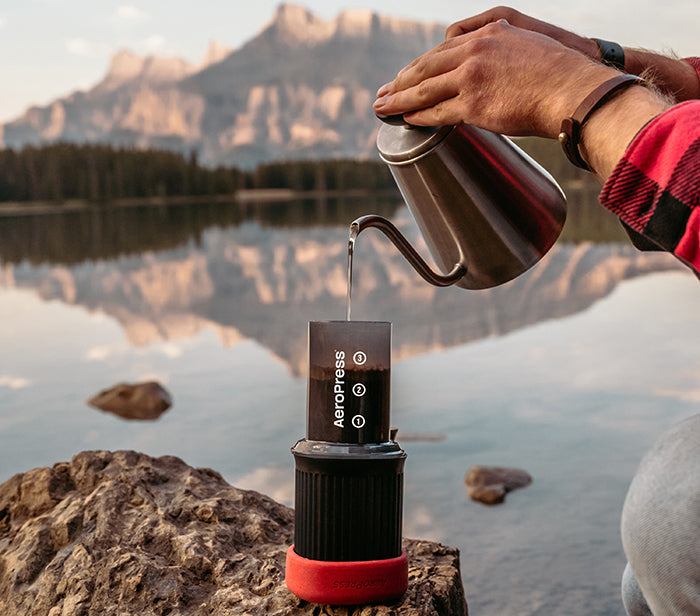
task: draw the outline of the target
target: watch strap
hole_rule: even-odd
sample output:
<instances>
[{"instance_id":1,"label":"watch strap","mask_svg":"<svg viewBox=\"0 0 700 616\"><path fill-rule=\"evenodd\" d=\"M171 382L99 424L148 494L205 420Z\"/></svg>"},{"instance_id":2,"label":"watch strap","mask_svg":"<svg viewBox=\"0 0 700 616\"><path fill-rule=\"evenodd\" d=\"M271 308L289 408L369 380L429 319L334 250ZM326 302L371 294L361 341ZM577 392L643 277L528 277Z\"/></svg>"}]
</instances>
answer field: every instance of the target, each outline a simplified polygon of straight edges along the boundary
<instances>
[{"instance_id":1,"label":"watch strap","mask_svg":"<svg viewBox=\"0 0 700 616\"><path fill-rule=\"evenodd\" d=\"M583 126L593 113L622 90L633 85L645 83L643 79L635 75L623 74L611 78L604 82L592 91L581 103L570 117L565 118L562 122L558 138L568 159L575 165L585 170L592 171L582 156L579 148Z\"/></svg>"},{"instance_id":2,"label":"watch strap","mask_svg":"<svg viewBox=\"0 0 700 616\"><path fill-rule=\"evenodd\" d=\"M617 43L595 38L594 39L600 50L602 62L619 70L624 72L625 68L625 55L622 46Z\"/></svg>"}]
</instances>

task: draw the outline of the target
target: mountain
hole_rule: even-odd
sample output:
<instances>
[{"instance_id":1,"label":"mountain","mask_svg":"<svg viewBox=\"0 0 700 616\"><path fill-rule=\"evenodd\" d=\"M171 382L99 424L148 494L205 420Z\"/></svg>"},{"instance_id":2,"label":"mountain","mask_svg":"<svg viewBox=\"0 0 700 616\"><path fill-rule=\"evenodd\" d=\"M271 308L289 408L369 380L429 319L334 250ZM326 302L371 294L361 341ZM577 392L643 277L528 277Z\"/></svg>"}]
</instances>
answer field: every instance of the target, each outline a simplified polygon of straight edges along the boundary
<instances>
[{"instance_id":1,"label":"mountain","mask_svg":"<svg viewBox=\"0 0 700 616\"><path fill-rule=\"evenodd\" d=\"M75 92L44 107L31 107L24 115L0 127L0 137L4 146L17 148L25 144L57 141L104 142L116 145L162 148L186 152L196 150L202 162L249 167L263 161L286 159L343 157L365 157L373 155L377 121L370 108L376 89L411 60L444 40L444 26L381 16L369 11L345 11L332 20L323 20L301 6L281 4L272 20L258 35L234 51L215 43L210 49L199 67L178 58L141 57L122 50L113 57L105 78L89 90Z\"/></svg>"}]
</instances>

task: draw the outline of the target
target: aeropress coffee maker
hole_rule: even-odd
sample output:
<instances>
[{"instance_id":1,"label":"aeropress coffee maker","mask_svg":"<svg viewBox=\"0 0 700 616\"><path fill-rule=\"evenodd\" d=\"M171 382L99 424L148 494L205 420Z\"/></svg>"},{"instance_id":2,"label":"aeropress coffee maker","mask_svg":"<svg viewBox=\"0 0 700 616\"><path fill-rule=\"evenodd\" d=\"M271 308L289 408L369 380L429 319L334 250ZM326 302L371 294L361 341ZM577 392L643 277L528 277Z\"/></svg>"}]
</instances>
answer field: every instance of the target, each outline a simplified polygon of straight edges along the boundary
<instances>
[{"instance_id":1,"label":"aeropress coffee maker","mask_svg":"<svg viewBox=\"0 0 700 616\"><path fill-rule=\"evenodd\" d=\"M391 221L376 215L360 216L350 227L347 321L309 322L309 368L306 436L291 449L295 459L295 542L287 554L286 582L292 593L311 602L347 605L388 601L399 597L407 588L407 557L401 550L401 535L404 452L389 434L389 392L391 323L350 321L351 257L354 238L364 229L372 226L383 232L428 283L441 287L453 285L472 290L492 288L518 277L541 259L558 239L566 217L566 199L552 177L506 137L467 124L439 127L419 127L406 124L402 116L383 117L376 144L418 226L440 272L433 271Z\"/></svg>"},{"instance_id":2,"label":"aeropress coffee maker","mask_svg":"<svg viewBox=\"0 0 700 616\"><path fill-rule=\"evenodd\" d=\"M398 598L406 591L408 582L408 561L402 546L403 468L406 454L390 436L391 322L311 321L308 330L309 367L307 401L307 436L292 447L295 463L295 520L294 543L287 552L286 584L293 593L306 601L325 604L350 605L390 601Z\"/></svg>"}]
</instances>

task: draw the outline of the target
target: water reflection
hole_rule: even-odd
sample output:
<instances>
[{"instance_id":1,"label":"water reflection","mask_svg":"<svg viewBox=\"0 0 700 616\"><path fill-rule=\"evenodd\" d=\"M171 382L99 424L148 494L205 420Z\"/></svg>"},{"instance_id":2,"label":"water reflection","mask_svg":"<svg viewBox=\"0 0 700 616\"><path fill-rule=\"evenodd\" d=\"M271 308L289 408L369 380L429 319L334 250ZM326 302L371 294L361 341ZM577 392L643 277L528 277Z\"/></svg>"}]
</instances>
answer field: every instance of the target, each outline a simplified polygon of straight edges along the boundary
<instances>
[{"instance_id":1,"label":"water reflection","mask_svg":"<svg viewBox=\"0 0 700 616\"><path fill-rule=\"evenodd\" d=\"M46 301L56 300L114 317L122 326L131 344L139 346L191 336L206 328L212 328L227 348L246 339L255 340L284 362L294 376L305 373L307 320L344 319L347 227L343 223L367 206L386 211L396 208L395 202L376 203L295 204L296 210L265 205L220 208L204 206L185 210L156 208L143 219L137 211L85 212L50 217L41 224L29 217L0 221L0 234L14 240L1 244L6 265L2 268L2 282L7 288L31 289ZM606 295L622 280L652 272L680 268L675 260L664 254L639 252L627 245L558 244L540 264L514 281L491 290L471 292L456 288L438 289L423 282L383 236L369 229L357 241L353 310L354 319L389 320L395 324L394 356L398 359L504 334L544 320L578 313ZM396 210L393 221L424 255L428 250L406 209ZM324 209L325 215L307 218L308 210ZM26 236L21 240L22 225L27 225ZM253 217L241 219L243 210Z\"/></svg>"},{"instance_id":2,"label":"water reflection","mask_svg":"<svg viewBox=\"0 0 700 616\"><path fill-rule=\"evenodd\" d=\"M405 533L457 545L462 551L462 572L472 612L484 616L567 614L571 616L620 614L619 579L624 563L619 537L619 514L627 485L641 456L660 430L697 409L700 362L692 333L699 329L697 281L666 255L640 253L627 245L561 243L530 272L503 287L482 292L434 288L422 282L384 237L368 229L358 240L353 315L359 319L386 319L394 322L394 365L392 371L392 417L401 434L447 435L443 440L407 439ZM104 230L99 242L89 243L91 230L72 233L71 218L46 217L49 229L21 228L28 236L20 239L0 222L4 265L0 270L0 481L19 471L68 459L83 449L134 449L153 455L176 454L192 465L216 468L234 485L259 490L290 504L293 486L293 463L288 449L304 430L306 327L308 320L344 318L347 221L369 210L359 201L327 224L317 224L322 213L295 215L269 204L252 207L256 214L219 223L189 209L167 215L198 223L180 232L151 212L158 225L114 222L124 211L89 223ZM115 382L158 380L172 393L173 407L155 422L127 422L85 406L86 397ZM476 463L525 468L536 479L531 487L512 495L503 509L489 510L467 499L463 485L465 471ZM404 208L387 213L423 252L425 248ZM134 242L128 251L110 238L110 233ZM70 259L59 256L62 249L74 250Z\"/></svg>"},{"instance_id":3,"label":"water reflection","mask_svg":"<svg viewBox=\"0 0 700 616\"><path fill-rule=\"evenodd\" d=\"M245 223L255 222L264 227L288 228L315 226L344 226L361 212L371 210L390 217L400 205L394 197L367 195L362 197L330 198L310 198L291 201L251 201L224 203L173 204L169 205L136 205L120 207L91 206L63 211L59 205L37 214L29 207L24 215L0 216L0 262L14 264L26 261L33 264L47 263L69 265L173 249L190 243L199 246L203 232L209 229L237 227Z\"/></svg>"}]
</instances>

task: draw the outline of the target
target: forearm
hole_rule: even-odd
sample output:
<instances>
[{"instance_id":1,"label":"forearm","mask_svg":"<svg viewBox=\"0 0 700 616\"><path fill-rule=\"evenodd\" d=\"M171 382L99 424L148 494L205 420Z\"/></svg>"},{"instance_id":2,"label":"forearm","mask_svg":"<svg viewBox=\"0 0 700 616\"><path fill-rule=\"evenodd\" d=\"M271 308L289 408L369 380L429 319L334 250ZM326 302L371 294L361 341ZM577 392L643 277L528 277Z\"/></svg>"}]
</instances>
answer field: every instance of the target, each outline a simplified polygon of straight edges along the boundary
<instances>
[{"instance_id":1,"label":"forearm","mask_svg":"<svg viewBox=\"0 0 700 616\"><path fill-rule=\"evenodd\" d=\"M625 71L637 75L643 76L648 79L659 89L679 102L687 100L700 99L700 78L695 68L686 61L644 50L625 48Z\"/></svg>"},{"instance_id":2,"label":"forearm","mask_svg":"<svg viewBox=\"0 0 700 616\"><path fill-rule=\"evenodd\" d=\"M634 138L647 123L668 109L670 105L664 98L657 95L654 91L642 86L633 86L604 105L591 116L584 126L582 134L581 150L584 158L603 182L608 178Z\"/></svg>"}]
</instances>

